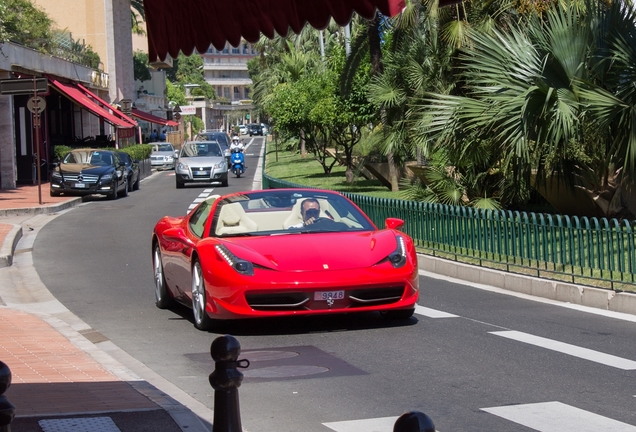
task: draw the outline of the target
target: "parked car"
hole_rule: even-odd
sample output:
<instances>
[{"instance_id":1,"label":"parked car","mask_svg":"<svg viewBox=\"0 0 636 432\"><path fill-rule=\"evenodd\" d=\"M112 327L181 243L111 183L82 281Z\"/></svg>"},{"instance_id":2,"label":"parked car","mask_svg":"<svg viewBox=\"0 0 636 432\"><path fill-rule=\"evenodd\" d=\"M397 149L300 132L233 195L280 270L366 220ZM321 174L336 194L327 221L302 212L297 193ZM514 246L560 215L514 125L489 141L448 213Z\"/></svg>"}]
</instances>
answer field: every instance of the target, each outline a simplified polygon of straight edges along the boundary
<instances>
[{"instance_id":1,"label":"parked car","mask_svg":"<svg viewBox=\"0 0 636 432\"><path fill-rule=\"evenodd\" d=\"M220 144L224 154L229 162L231 154L230 150L231 140L230 136L226 132L216 131L207 131L203 132L200 132L195 139L195 141L216 141Z\"/></svg>"},{"instance_id":2,"label":"parked car","mask_svg":"<svg viewBox=\"0 0 636 432\"><path fill-rule=\"evenodd\" d=\"M241 135L246 135L248 133L247 126L245 125L239 125L239 130Z\"/></svg>"},{"instance_id":3,"label":"parked car","mask_svg":"<svg viewBox=\"0 0 636 432\"><path fill-rule=\"evenodd\" d=\"M138 190L140 187L140 169L138 160L133 160L131 156L127 153L122 151L118 151L117 153L120 158L126 166L127 171L128 187L129 190Z\"/></svg>"},{"instance_id":4,"label":"parked car","mask_svg":"<svg viewBox=\"0 0 636 432\"><path fill-rule=\"evenodd\" d=\"M150 157L151 161L151 167L159 169L174 169L175 165L175 159L177 158L178 152L174 148L172 144L163 142L158 142L154 143L150 143L152 146L152 152Z\"/></svg>"},{"instance_id":5,"label":"parked car","mask_svg":"<svg viewBox=\"0 0 636 432\"><path fill-rule=\"evenodd\" d=\"M410 237L400 230L405 222L394 218L385 219L385 229L380 229L351 201L337 192L309 189L272 189L268 190L237 192L223 196L216 195L207 198L184 217L163 217L154 227L152 245L156 306L167 309L176 301L193 308L195 327L208 330L216 320L284 316L299 316L342 313L379 312L384 318L407 319L412 316L419 295L417 258L413 242ZM316 214L311 223L305 224L301 209L308 215L312 207Z\"/></svg>"},{"instance_id":6,"label":"parked car","mask_svg":"<svg viewBox=\"0 0 636 432\"><path fill-rule=\"evenodd\" d=\"M50 196L57 196L61 194L82 196L96 194L105 195L114 200L119 196L127 196L129 188L128 178L128 171L125 164L115 151L88 149L77 149L69 152L60 163L56 163L50 179Z\"/></svg>"},{"instance_id":7,"label":"parked car","mask_svg":"<svg viewBox=\"0 0 636 432\"><path fill-rule=\"evenodd\" d=\"M261 123L261 126L263 130L263 135L265 136L269 134L269 126L263 123Z\"/></svg>"},{"instance_id":8,"label":"parked car","mask_svg":"<svg viewBox=\"0 0 636 432\"><path fill-rule=\"evenodd\" d=\"M176 188L183 188L185 183L196 182L202 183L220 182L222 186L228 186L228 164L219 143L215 141L194 141L185 143L181 151L175 168Z\"/></svg>"},{"instance_id":9,"label":"parked car","mask_svg":"<svg viewBox=\"0 0 636 432\"><path fill-rule=\"evenodd\" d=\"M252 124L248 125L248 130L249 136L257 135L262 136L263 136L263 129L261 125L259 124Z\"/></svg>"}]
</instances>

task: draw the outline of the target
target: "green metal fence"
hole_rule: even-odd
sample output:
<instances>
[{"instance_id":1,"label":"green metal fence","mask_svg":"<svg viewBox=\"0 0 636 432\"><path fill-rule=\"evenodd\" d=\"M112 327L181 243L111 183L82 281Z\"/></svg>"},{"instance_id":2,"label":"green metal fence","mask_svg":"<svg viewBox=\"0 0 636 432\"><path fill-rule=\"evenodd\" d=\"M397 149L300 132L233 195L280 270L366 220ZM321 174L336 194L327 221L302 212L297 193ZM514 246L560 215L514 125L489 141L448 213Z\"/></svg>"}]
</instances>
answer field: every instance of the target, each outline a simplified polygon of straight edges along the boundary
<instances>
[{"instance_id":1,"label":"green metal fence","mask_svg":"<svg viewBox=\"0 0 636 432\"><path fill-rule=\"evenodd\" d=\"M354 202L380 227L384 226L384 220L389 217L397 217L405 221L404 231L412 237L420 252L473 264L514 272L620 290L636 291L636 282L634 272L636 268L636 243L635 233L636 221L619 221L615 219L593 218L520 212L483 210L471 208L373 197L349 193L342 193ZM306 187L274 178L263 173L263 188Z\"/></svg>"}]
</instances>

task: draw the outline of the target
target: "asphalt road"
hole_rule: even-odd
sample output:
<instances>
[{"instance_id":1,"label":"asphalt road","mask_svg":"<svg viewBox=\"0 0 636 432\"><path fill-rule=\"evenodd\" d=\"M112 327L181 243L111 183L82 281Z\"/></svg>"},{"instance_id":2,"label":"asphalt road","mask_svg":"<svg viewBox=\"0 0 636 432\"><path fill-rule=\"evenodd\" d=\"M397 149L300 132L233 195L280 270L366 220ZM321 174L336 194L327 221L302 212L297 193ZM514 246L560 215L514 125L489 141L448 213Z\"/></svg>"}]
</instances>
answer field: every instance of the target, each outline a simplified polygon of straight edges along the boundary
<instances>
[{"instance_id":1,"label":"asphalt road","mask_svg":"<svg viewBox=\"0 0 636 432\"><path fill-rule=\"evenodd\" d=\"M252 361L239 392L244 429L250 432L297 431L317 432L340 431L390 432L381 426L407 410L421 410L432 417L439 431L568 431L597 430L636 431L635 397L636 326L633 322L422 276L420 305L425 307L407 322L387 322L375 314L341 317L263 320L233 323L210 333L194 329L189 309L160 310L155 307L150 242L152 227L163 215L182 215L199 195L250 189L262 138L257 138L247 151L248 177L237 179L231 176L229 187L191 185L176 191L173 171L159 172L143 182L140 190L113 202L97 198L54 219L41 230L34 245L33 260L41 279L57 299L106 338L204 404L213 407L213 392L206 378L214 370L208 347L217 336L228 333L239 339L244 357ZM360 419L393 418L373 421L373 427L361 426ZM547 411L548 426L539 425L542 411Z\"/></svg>"}]
</instances>

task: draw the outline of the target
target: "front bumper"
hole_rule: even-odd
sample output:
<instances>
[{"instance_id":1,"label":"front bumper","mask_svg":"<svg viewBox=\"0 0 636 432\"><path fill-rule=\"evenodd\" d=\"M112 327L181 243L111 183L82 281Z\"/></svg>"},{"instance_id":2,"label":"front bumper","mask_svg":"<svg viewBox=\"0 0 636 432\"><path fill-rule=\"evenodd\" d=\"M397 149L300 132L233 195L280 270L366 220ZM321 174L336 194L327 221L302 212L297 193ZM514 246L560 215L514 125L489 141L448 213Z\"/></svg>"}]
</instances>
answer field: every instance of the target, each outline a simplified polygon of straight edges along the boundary
<instances>
[{"instance_id":1,"label":"front bumper","mask_svg":"<svg viewBox=\"0 0 636 432\"><path fill-rule=\"evenodd\" d=\"M83 196L96 194L105 195L112 194L116 187L116 183L112 180L101 182L103 181L93 182L80 182L64 180L52 179L50 183L50 191L56 193L63 193L69 195Z\"/></svg>"},{"instance_id":2,"label":"front bumper","mask_svg":"<svg viewBox=\"0 0 636 432\"><path fill-rule=\"evenodd\" d=\"M227 168L223 169L215 169L211 167L189 167L186 169L176 169L175 174L177 176L177 180L181 182L221 182L227 179L228 172Z\"/></svg>"},{"instance_id":3,"label":"front bumper","mask_svg":"<svg viewBox=\"0 0 636 432\"><path fill-rule=\"evenodd\" d=\"M214 283L220 285L214 286L206 280L208 305L206 309L212 318L231 319L257 317L293 316L306 315L348 313L413 309L419 297L419 284L417 267L408 269L389 275L377 269L367 269L355 271L320 272L311 275L307 274L300 281L298 275L255 268L254 276L242 276L235 274L215 274ZM343 297L330 302L323 300L316 300L316 292L339 292L344 293Z\"/></svg>"}]
</instances>

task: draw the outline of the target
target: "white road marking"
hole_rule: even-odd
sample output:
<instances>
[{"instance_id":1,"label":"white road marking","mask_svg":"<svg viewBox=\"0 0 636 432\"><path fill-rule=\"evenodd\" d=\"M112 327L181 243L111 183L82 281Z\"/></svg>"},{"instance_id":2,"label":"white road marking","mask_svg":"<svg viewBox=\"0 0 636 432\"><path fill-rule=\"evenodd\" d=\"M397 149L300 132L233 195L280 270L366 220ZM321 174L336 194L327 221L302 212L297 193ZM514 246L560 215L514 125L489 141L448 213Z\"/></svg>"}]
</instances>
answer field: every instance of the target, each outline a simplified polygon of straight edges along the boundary
<instances>
[{"instance_id":1,"label":"white road marking","mask_svg":"<svg viewBox=\"0 0 636 432\"><path fill-rule=\"evenodd\" d=\"M604 353L549 339L517 331L497 331L488 333L515 340L569 355L609 366L624 370L632 370L636 369L636 361L631 360Z\"/></svg>"},{"instance_id":2,"label":"white road marking","mask_svg":"<svg viewBox=\"0 0 636 432\"><path fill-rule=\"evenodd\" d=\"M416 314L425 316L429 318L448 318L459 317L455 315L441 311L417 305L416 304L415 311Z\"/></svg>"},{"instance_id":3,"label":"white road marking","mask_svg":"<svg viewBox=\"0 0 636 432\"><path fill-rule=\"evenodd\" d=\"M205 200L210 194L210 193L215 189L212 188L208 189L204 189L199 195L190 205L187 211L188 215L200 202L206 201Z\"/></svg>"},{"instance_id":4,"label":"white road marking","mask_svg":"<svg viewBox=\"0 0 636 432\"><path fill-rule=\"evenodd\" d=\"M636 432L636 426L627 424L558 402L541 403L484 408L482 410L541 432L595 432L599 431L610 432Z\"/></svg>"},{"instance_id":5,"label":"white road marking","mask_svg":"<svg viewBox=\"0 0 636 432\"><path fill-rule=\"evenodd\" d=\"M347 421L323 423L323 425L337 432L392 432L394 424L398 417L395 417L390 417L366 419Z\"/></svg>"},{"instance_id":6,"label":"white road marking","mask_svg":"<svg viewBox=\"0 0 636 432\"><path fill-rule=\"evenodd\" d=\"M516 297L537 302L553 305L579 311L631 322L636 322L636 315L632 314L617 312L559 301L517 292L488 285L475 283L430 272L423 270L419 270L419 275L434 279L443 280L456 284L474 287L483 290Z\"/></svg>"}]
</instances>

